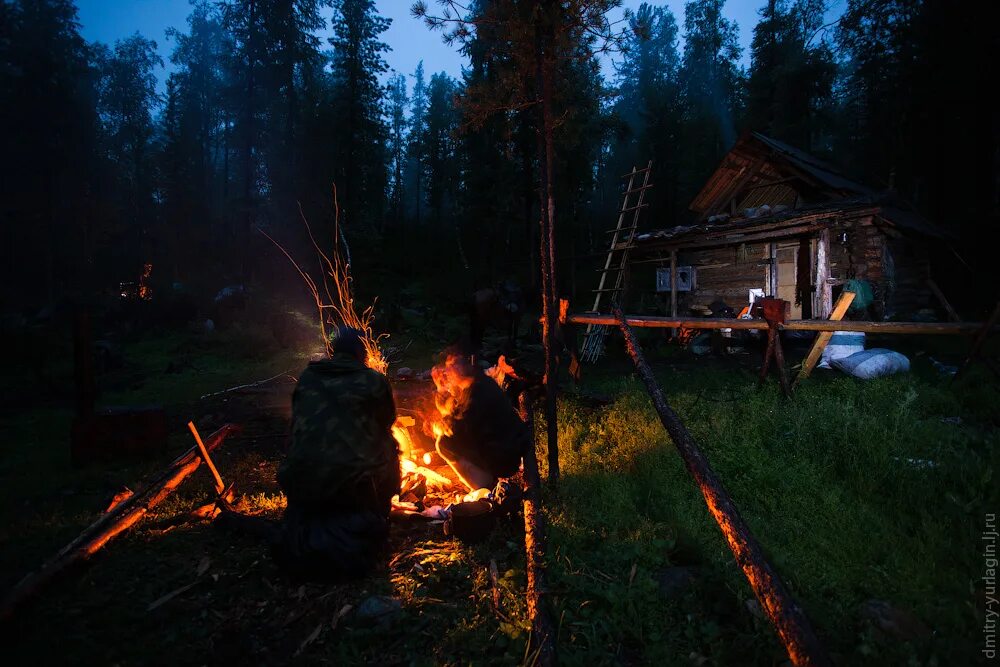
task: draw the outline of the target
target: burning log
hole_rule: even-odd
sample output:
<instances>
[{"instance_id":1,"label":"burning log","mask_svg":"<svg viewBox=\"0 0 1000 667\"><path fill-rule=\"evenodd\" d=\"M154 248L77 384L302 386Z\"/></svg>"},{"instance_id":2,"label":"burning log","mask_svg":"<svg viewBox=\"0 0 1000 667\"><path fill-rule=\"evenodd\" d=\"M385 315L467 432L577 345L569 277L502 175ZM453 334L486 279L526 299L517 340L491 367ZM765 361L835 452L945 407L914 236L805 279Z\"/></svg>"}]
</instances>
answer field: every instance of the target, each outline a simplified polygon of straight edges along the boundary
<instances>
[{"instance_id":1,"label":"burning log","mask_svg":"<svg viewBox=\"0 0 1000 667\"><path fill-rule=\"evenodd\" d=\"M546 551L545 517L542 513L541 488L534 443L525 450L523 458L524 494L523 498L525 530L527 586L526 593L528 613L531 623L534 649L537 653L535 664L548 667L556 662L555 631L547 605L548 591L544 566ZM523 392L519 398L521 416L533 434L533 413L528 392Z\"/></svg>"},{"instance_id":2,"label":"burning log","mask_svg":"<svg viewBox=\"0 0 1000 667\"><path fill-rule=\"evenodd\" d=\"M140 521L153 508L174 492L183 481L201 465L202 457L197 444L171 463L169 467L146 484L144 489L118 504L88 527L75 539L64 547L37 570L29 574L16 585L0 603L0 620L9 620L19 607L42 592L44 588L71 567L85 562L111 540ZM207 452L213 451L232 433L238 430L238 426L227 424L212 434L204 445Z\"/></svg>"},{"instance_id":3,"label":"burning log","mask_svg":"<svg viewBox=\"0 0 1000 667\"><path fill-rule=\"evenodd\" d=\"M674 443L689 473L693 477L704 497L709 510L721 529L728 544L766 614L774 626L794 665L801 666L830 665L830 660L814 633L808 620L764 555L761 547L742 518L728 493L679 417L669 406L620 308L615 307L614 312L624 336L627 349L650 395L661 421Z\"/></svg>"}]
</instances>

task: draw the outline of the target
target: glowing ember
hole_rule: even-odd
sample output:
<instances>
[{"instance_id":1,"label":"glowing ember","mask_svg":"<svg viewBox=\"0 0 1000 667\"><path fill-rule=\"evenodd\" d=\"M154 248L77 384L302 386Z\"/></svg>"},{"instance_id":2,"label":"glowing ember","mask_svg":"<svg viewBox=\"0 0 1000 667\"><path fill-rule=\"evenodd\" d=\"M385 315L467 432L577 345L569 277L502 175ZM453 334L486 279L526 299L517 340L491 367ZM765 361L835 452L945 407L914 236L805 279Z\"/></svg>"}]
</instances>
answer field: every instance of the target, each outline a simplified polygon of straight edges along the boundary
<instances>
[{"instance_id":1,"label":"glowing ember","mask_svg":"<svg viewBox=\"0 0 1000 667\"><path fill-rule=\"evenodd\" d=\"M424 454L422 458L424 465L428 465L432 462L432 458L430 453L428 452Z\"/></svg>"},{"instance_id":2,"label":"glowing ember","mask_svg":"<svg viewBox=\"0 0 1000 667\"><path fill-rule=\"evenodd\" d=\"M153 266L152 263L144 263L143 272L140 278L138 290L138 297L142 300L149 301L152 297L152 291L149 282Z\"/></svg>"},{"instance_id":3,"label":"glowing ember","mask_svg":"<svg viewBox=\"0 0 1000 667\"><path fill-rule=\"evenodd\" d=\"M513 379L520 379L515 370L506 360L505 356L501 355L498 359L496 365L486 370L485 374L490 377L503 389L508 378Z\"/></svg>"}]
</instances>

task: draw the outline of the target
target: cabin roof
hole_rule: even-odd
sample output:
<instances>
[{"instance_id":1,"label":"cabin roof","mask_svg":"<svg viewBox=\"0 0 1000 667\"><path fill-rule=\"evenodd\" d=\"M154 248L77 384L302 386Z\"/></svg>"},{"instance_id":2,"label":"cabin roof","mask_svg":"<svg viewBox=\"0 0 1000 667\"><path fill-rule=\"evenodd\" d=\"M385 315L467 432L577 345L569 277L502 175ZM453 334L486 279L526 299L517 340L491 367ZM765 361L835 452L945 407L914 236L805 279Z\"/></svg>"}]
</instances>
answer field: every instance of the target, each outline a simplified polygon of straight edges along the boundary
<instances>
[{"instance_id":1,"label":"cabin roof","mask_svg":"<svg viewBox=\"0 0 1000 667\"><path fill-rule=\"evenodd\" d=\"M751 210L743 211L737 218L722 214L693 224L645 232L636 235L634 243L638 250L651 249L655 246L690 247L701 246L721 246L803 234L849 220L870 217L877 222L897 229L902 232L936 239L951 239L950 234L917 214L873 197L855 197L847 199L794 209L772 209L766 206Z\"/></svg>"},{"instance_id":2,"label":"cabin roof","mask_svg":"<svg viewBox=\"0 0 1000 667\"><path fill-rule=\"evenodd\" d=\"M809 205L858 197L875 197L876 191L841 174L836 168L813 156L789 145L756 132L747 132L742 135L722 160L690 205L690 209L704 219L723 212L734 213L736 208L782 201L790 206Z\"/></svg>"}]
</instances>

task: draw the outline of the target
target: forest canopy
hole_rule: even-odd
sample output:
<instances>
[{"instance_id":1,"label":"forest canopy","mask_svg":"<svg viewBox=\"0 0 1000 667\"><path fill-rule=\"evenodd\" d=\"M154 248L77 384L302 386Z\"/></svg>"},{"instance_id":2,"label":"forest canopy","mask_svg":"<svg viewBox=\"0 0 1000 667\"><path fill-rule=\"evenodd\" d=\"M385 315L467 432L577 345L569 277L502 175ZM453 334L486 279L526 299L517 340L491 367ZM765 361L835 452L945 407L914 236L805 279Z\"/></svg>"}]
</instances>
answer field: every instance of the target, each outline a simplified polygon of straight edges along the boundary
<instances>
[{"instance_id":1,"label":"forest canopy","mask_svg":"<svg viewBox=\"0 0 1000 667\"><path fill-rule=\"evenodd\" d=\"M116 292L121 281L136 280L149 262L162 288L185 286L210 294L231 284L267 286L272 268L283 261L261 230L301 257L311 252L303 216L320 239L333 239L333 183L337 188L341 229L364 263L413 275L416 265L433 257L435 272L466 291L509 277L536 284L538 222L536 123L531 106L500 99L489 114L474 93L516 71L496 29L469 30L454 46L464 65L460 79L413 62L410 74L389 73L384 36L389 24L372 0L192 0L186 25L165 27L164 35L133 35L110 44L86 43L73 0L0 0L0 80L2 139L3 302L29 313L47 304ZM575 275L576 260L602 252L618 201L621 174L652 159L655 186L645 226L668 227L690 221L689 202L742 131L757 131L828 160L856 179L892 193L959 237L963 271L984 272L988 247L971 241L996 227L1000 213L1000 121L990 98L996 79L996 4L939 0L850 0L833 23L822 0L763 0L756 26L738 26L723 15L724 0L690 0L679 17L663 4L645 3L627 14L611 44L618 65L608 78L584 31L570 32L556 68L554 93L556 233L563 294L587 293L590 277ZM165 69L155 47L161 38L172 45L166 86L156 86ZM465 10L473 21L500 1L478 0ZM752 28L750 54L741 53L738 34ZM590 3L587 11L605 12L619 2ZM412 30L428 29L414 18Z\"/></svg>"}]
</instances>

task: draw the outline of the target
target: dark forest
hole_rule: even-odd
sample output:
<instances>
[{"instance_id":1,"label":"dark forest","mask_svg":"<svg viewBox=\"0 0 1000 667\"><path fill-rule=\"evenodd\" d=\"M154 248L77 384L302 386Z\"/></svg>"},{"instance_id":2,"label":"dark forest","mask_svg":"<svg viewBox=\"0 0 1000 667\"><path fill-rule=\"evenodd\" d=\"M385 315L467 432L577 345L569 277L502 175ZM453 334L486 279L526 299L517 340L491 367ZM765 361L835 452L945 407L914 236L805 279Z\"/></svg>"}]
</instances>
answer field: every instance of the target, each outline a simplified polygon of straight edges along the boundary
<instances>
[{"instance_id":1,"label":"dark forest","mask_svg":"<svg viewBox=\"0 0 1000 667\"><path fill-rule=\"evenodd\" d=\"M987 0L754 0L754 25L727 19L726 0L625 3L620 0L409 0L408 30L431 34L453 50L459 76L428 70L418 57L401 73L388 66L386 0L191 0L186 23L105 43L85 39L75 0L0 0L0 342L8 356L2 387L0 623L15 660L59 664L216 663L854 665L986 664L996 659L996 558L1000 409L995 231L1000 227L1000 3Z\"/></svg>"}]
</instances>

